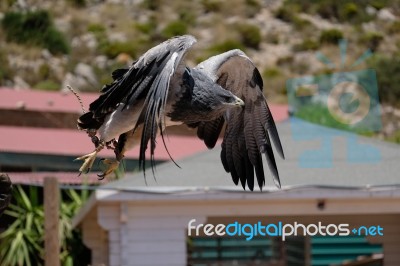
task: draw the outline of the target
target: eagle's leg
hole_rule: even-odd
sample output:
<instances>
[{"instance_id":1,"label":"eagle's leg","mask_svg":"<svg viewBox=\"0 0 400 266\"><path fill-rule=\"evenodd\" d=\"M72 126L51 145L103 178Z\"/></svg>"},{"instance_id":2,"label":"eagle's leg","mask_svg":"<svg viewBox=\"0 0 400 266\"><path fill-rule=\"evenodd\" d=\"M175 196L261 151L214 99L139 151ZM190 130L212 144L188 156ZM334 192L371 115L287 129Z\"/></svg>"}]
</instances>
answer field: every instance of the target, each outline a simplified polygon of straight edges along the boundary
<instances>
[{"instance_id":1,"label":"eagle's leg","mask_svg":"<svg viewBox=\"0 0 400 266\"><path fill-rule=\"evenodd\" d=\"M105 145L104 141L97 141L99 142L95 143L96 147L94 151L93 152L83 156L77 158L74 160L84 160L83 164L82 165L79 170L79 174L80 176L82 172L88 173L92 167L93 164L96 158L98 152L99 152L103 149Z\"/></svg>"},{"instance_id":2,"label":"eagle's leg","mask_svg":"<svg viewBox=\"0 0 400 266\"><path fill-rule=\"evenodd\" d=\"M102 159L101 162L106 166L106 170L101 174L98 174L99 180L101 180L105 178L106 176L110 174L119 167L120 162L124 156L122 152L120 150L117 141L113 140L112 143L114 147L112 149L114 150L116 157L116 159Z\"/></svg>"},{"instance_id":3,"label":"eagle's leg","mask_svg":"<svg viewBox=\"0 0 400 266\"><path fill-rule=\"evenodd\" d=\"M125 152L127 151L132 144L133 141L134 140L128 137L133 135L133 131L131 131L120 135L118 141L114 140L113 139L112 143L114 147L115 159L101 159L102 163L106 166L106 170L101 174L98 174L99 180L101 180L118 168L120 163L124 157Z\"/></svg>"}]
</instances>

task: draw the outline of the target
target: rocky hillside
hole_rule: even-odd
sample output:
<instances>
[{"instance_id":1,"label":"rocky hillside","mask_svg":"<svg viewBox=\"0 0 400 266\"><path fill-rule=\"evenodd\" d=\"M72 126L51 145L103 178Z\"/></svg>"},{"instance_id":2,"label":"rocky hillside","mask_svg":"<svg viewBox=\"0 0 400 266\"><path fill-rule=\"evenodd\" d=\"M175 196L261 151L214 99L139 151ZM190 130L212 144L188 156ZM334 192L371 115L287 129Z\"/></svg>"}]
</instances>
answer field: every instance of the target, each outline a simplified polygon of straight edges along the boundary
<instances>
[{"instance_id":1,"label":"rocky hillside","mask_svg":"<svg viewBox=\"0 0 400 266\"><path fill-rule=\"evenodd\" d=\"M384 110L388 129L385 135L400 139L399 107L400 103L400 0L364 0L355 2L340 0L307 1L303 0L290 1L274 0L196 0L192 1L178 0L172 1L150 0L7 0L0 2L0 86L49 90L64 90L67 83L82 91L98 91L103 84L110 81L110 74L114 68L128 65L138 56L152 46L172 36L188 33L197 37L198 43L188 58L193 65L212 55L234 48L241 48L253 59L261 71L266 83L266 96L276 102L286 102L286 80L300 76L330 73L338 70L320 62L315 55L318 50L337 65L341 64L337 42L343 38L348 40L348 52L345 70L372 68L377 69L381 101L385 104ZM356 67L350 67L368 47L375 55Z\"/></svg>"}]
</instances>

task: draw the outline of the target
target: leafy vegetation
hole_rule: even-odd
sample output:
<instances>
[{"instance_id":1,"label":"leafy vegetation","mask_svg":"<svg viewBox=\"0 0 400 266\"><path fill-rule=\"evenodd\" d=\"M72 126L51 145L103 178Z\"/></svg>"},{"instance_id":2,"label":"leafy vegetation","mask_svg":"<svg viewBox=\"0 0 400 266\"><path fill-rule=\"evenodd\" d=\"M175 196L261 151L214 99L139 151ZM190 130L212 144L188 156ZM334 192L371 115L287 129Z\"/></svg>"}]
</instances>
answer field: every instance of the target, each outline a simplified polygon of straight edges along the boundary
<instances>
[{"instance_id":1,"label":"leafy vegetation","mask_svg":"<svg viewBox=\"0 0 400 266\"><path fill-rule=\"evenodd\" d=\"M223 41L225 42L218 43L210 47L209 50L212 54L217 54L221 53L234 49L240 49L244 51L245 49L244 45L240 42L235 40L228 39L230 40Z\"/></svg>"},{"instance_id":2,"label":"leafy vegetation","mask_svg":"<svg viewBox=\"0 0 400 266\"><path fill-rule=\"evenodd\" d=\"M343 0L326 0L316 1L298 0L292 1L286 0L280 9L279 15L287 19L291 17L293 18L297 13L302 12L310 14L315 14L321 16L322 18L341 22L342 23L346 23L350 22L359 24L370 21L373 17L372 15L368 14L366 10L367 6L371 6L379 9L390 4L389 0L363 1L355 1L351 2ZM293 19L290 20L292 23Z\"/></svg>"},{"instance_id":3,"label":"leafy vegetation","mask_svg":"<svg viewBox=\"0 0 400 266\"><path fill-rule=\"evenodd\" d=\"M381 33L375 32L368 32L361 36L361 42L371 49L371 51L376 51L380 43L383 41L384 37Z\"/></svg>"},{"instance_id":4,"label":"leafy vegetation","mask_svg":"<svg viewBox=\"0 0 400 266\"><path fill-rule=\"evenodd\" d=\"M331 29L327 30L321 31L320 40L321 43L334 44L336 45L340 39L343 39L344 37L343 33L340 30L336 29Z\"/></svg>"},{"instance_id":5,"label":"leafy vegetation","mask_svg":"<svg viewBox=\"0 0 400 266\"><path fill-rule=\"evenodd\" d=\"M241 40L244 45L251 48L258 49L262 39L260 30L258 26L252 24L246 23L242 23L237 25L237 29L240 35Z\"/></svg>"},{"instance_id":6,"label":"leafy vegetation","mask_svg":"<svg viewBox=\"0 0 400 266\"><path fill-rule=\"evenodd\" d=\"M65 36L54 27L52 20L48 12L43 10L25 13L19 12L7 12L2 21L2 27L6 34L7 41L27 45L33 45L42 47L47 49L54 54L68 54L70 49L67 43Z\"/></svg>"},{"instance_id":7,"label":"leafy vegetation","mask_svg":"<svg viewBox=\"0 0 400 266\"><path fill-rule=\"evenodd\" d=\"M34 187L30 187L28 195L20 186L16 186L13 191L13 199L14 203L3 213L15 220L0 236L2 240L0 243L0 261L2 265L28 265L26 266L43 264L43 256L44 214L43 207L39 203L39 199L37 191Z\"/></svg>"},{"instance_id":8,"label":"leafy vegetation","mask_svg":"<svg viewBox=\"0 0 400 266\"><path fill-rule=\"evenodd\" d=\"M245 0L245 10L247 17L254 17L260 10L262 6L261 2L258 0Z\"/></svg>"},{"instance_id":9,"label":"leafy vegetation","mask_svg":"<svg viewBox=\"0 0 400 266\"><path fill-rule=\"evenodd\" d=\"M272 78L279 77L282 75L281 71L277 68L267 68L263 71L262 76L264 77L268 79L268 78Z\"/></svg>"},{"instance_id":10,"label":"leafy vegetation","mask_svg":"<svg viewBox=\"0 0 400 266\"><path fill-rule=\"evenodd\" d=\"M187 33L188 29L187 30L187 25L184 21L178 20L171 22L168 24L166 26L162 31L162 36L165 38L170 38L179 35L183 35Z\"/></svg>"},{"instance_id":11,"label":"leafy vegetation","mask_svg":"<svg viewBox=\"0 0 400 266\"><path fill-rule=\"evenodd\" d=\"M296 45L294 45L293 50L297 52L304 51L316 50L320 48L320 43L314 40L310 39L304 39L302 42Z\"/></svg>"},{"instance_id":12,"label":"leafy vegetation","mask_svg":"<svg viewBox=\"0 0 400 266\"><path fill-rule=\"evenodd\" d=\"M56 91L60 90L61 86L59 83L52 80L45 80L41 81L35 85L34 86L35 89L43 90L48 91Z\"/></svg>"},{"instance_id":13,"label":"leafy vegetation","mask_svg":"<svg viewBox=\"0 0 400 266\"><path fill-rule=\"evenodd\" d=\"M290 23L294 22L296 18L296 14L297 14L300 12L301 8L298 4L292 2L290 5L288 1L284 1L286 2L275 12L275 17L284 21Z\"/></svg>"},{"instance_id":14,"label":"leafy vegetation","mask_svg":"<svg viewBox=\"0 0 400 266\"><path fill-rule=\"evenodd\" d=\"M388 33L393 34L399 34L400 32L400 21L394 21L393 23L389 25L387 29Z\"/></svg>"},{"instance_id":15,"label":"leafy vegetation","mask_svg":"<svg viewBox=\"0 0 400 266\"><path fill-rule=\"evenodd\" d=\"M195 25L196 23L197 16L195 12L195 11L192 10L188 8L184 8L179 11L179 20L185 23L187 24L185 25Z\"/></svg>"},{"instance_id":16,"label":"leafy vegetation","mask_svg":"<svg viewBox=\"0 0 400 266\"><path fill-rule=\"evenodd\" d=\"M94 33L96 35L100 34L104 34L106 31L106 29L103 24L94 23L87 25L87 31Z\"/></svg>"},{"instance_id":17,"label":"leafy vegetation","mask_svg":"<svg viewBox=\"0 0 400 266\"><path fill-rule=\"evenodd\" d=\"M142 33L148 35L150 35L154 30L157 26L156 23L150 22L146 22L148 23L137 23L135 24L135 28Z\"/></svg>"},{"instance_id":18,"label":"leafy vegetation","mask_svg":"<svg viewBox=\"0 0 400 266\"><path fill-rule=\"evenodd\" d=\"M5 231L0 234L1 241L0 244L0 264L9 266L34 265L43 265L44 245L44 213L43 202L41 202L42 193L38 187L28 187L16 186L13 191L13 198L12 202L2 218L11 220L11 224ZM81 207L88 197L88 191L83 191L79 193L73 190L67 190L61 194L62 198L60 209L60 215L61 257L62 265L87 265L88 262L83 259L81 255L84 249L78 233L73 231L71 225L71 218L76 214L77 210Z\"/></svg>"},{"instance_id":19,"label":"leafy vegetation","mask_svg":"<svg viewBox=\"0 0 400 266\"><path fill-rule=\"evenodd\" d=\"M380 101L400 107L400 74L400 56L395 56L391 57L386 55L377 54L368 61L368 66L376 71L377 75L378 86Z\"/></svg>"},{"instance_id":20,"label":"leafy vegetation","mask_svg":"<svg viewBox=\"0 0 400 266\"><path fill-rule=\"evenodd\" d=\"M275 13L275 17L293 25L297 30L301 30L308 26L310 26L310 22L301 18L297 15L301 12L301 8L297 3L293 2L289 3L291 4L285 4L280 7Z\"/></svg>"},{"instance_id":21,"label":"leafy vegetation","mask_svg":"<svg viewBox=\"0 0 400 266\"><path fill-rule=\"evenodd\" d=\"M221 11L222 7L222 1L220 0L202 0L201 2L206 13L211 12L217 12Z\"/></svg>"},{"instance_id":22,"label":"leafy vegetation","mask_svg":"<svg viewBox=\"0 0 400 266\"><path fill-rule=\"evenodd\" d=\"M395 143L399 143L400 145L400 130L396 131L393 135L388 138L387 139L387 140Z\"/></svg>"},{"instance_id":23,"label":"leafy vegetation","mask_svg":"<svg viewBox=\"0 0 400 266\"><path fill-rule=\"evenodd\" d=\"M124 53L129 54L132 58L136 57L137 51L137 47L135 43L131 42L113 42L105 41L100 47L100 52L110 58L116 58L119 54Z\"/></svg>"},{"instance_id":24,"label":"leafy vegetation","mask_svg":"<svg viewBox=\"0 0 400 266\"><path fill-rule=\"evenodd\" d=\"M10 69L8 61L6 56L4 52L0 49L0 85L4 84L5 80L13 78L12 77L12 70Z\"/></svg>"},{"instance_id":25,"label":"leafy vegetation","mask_svg":"<svg viewBox=\"0 0 400 266\"><path fill-rule=\"evenodd\" d=\"M85 7L86 5L86 0L68 0L68 2L69 2L76 7Z\"/></svg>"}]
</instances>

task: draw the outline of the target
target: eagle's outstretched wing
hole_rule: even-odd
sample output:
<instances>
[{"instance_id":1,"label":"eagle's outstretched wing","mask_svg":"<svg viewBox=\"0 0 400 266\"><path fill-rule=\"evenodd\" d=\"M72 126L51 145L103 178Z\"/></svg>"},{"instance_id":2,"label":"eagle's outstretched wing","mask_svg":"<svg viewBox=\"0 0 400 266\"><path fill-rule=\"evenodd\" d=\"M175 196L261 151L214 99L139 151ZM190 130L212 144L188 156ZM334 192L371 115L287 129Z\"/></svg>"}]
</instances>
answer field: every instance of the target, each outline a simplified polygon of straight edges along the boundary
<instances>
[{"instance_id":1,"label":"eagle's outstretched wing","mask_svg":"<svg viewBox=\"0 0 400 266\"><path fill-rule=\"evenodd\" d=\"M241 50L231 50L231 51L212 57L205 61L199 64L196 68L205 72L216 82L222 87L230 91L245 102L244 108L240 109L231 109L224 116L209 122L201 122L196 125L198 128L197 134L211 150L214 146L226 121L226 127L222 145L221 160L226 171L230 173L235 184L240 182L245 189L246 182L251 191L254 187L254 172L255 172L260 190L265 183L265 180L262 159L262 154L264 153L276 185L280 188L280 183L279 176L270 139L271 138L279 155L284 158L283 151L275 124L263 93L263 82L260 73L249 58Z\"/></svg>"},{"instance_id":2,"label":"eagle's outstretched wing","mask_svg":"<svg viewBox=\"0 0 400 266\"><path fill-rule=\"evenodd\" d=\"M187 51L197 40L192 36L186 35L170 39L149 50L143 55L128 69L120 69L113 72L114 81L102 89L102 93L99 98L90 104L89 112L80 117L78 124L81 129L98 129L104 122L106 116L116 110L121 103L125 104L123 108L129 108L139 103L143 106L140 112L139 118L134 129L142 125L143 132L141 136L139 162L139 166L144 169L145 159L145 151L150 140L151 158L151 162L154 162L155 139L159 128L163 127L163 116L165 112L166 103L171 80L174 75L184 74L185 66L181 63Z\"/></svg>"}]
</instances>

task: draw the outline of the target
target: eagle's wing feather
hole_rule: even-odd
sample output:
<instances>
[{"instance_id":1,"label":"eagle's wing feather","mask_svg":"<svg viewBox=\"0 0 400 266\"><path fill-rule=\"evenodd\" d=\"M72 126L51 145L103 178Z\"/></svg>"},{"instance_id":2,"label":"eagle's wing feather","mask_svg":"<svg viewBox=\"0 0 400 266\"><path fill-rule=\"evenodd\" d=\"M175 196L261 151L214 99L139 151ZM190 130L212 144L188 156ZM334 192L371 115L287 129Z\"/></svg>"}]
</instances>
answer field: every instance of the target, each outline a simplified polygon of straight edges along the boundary
<instances>
[{"instance_id":1,"label":"eagle's wing feather","mask_svg":"<svg viewBox=\"0 0 400 266\"><path fill-rule=\"evenodd\" d=\"M210 122L201 122L197 125L198 129L198 137L204 141L208 148L213 148L222 129L224 121L226 122L226 127L223 140L221 154L221 160L226 171L230 173L235 184L240 183L245 189L246 182L251 191L254 187L254 171L257 178L257 182L260 188L265 184L265 180L261 154L265 154L270 169L276 185L280 188L280 183L279 176L270 140L271 138L279 155L283 158L284 156L282 147L274 121L262 91L263 89L263 82L260 73L249 58L241 50L234 50L215 56L199 64L197 68L204 71L216 82L222 87L230 91L245 102L245 107L241 109L230 109L224 116Z\"/></svg>"},{"instance_id":2,"label":"eagle's wing feather","mask_svg":"<svg viewBox=\"0 0 400 266\"><path fill-rule=\"evenodd\" d=\"M125 104L124 109L134 105L143 100L143 106L141 110L139 118L135 126L136 129L143 124L143 129L141 137L139 164L144 170L145 162L145 151L150 140L151 160L153 166L154 160L155 139L159 128L160 130L163 125L163 117L165 110L171 77L177 74L183 74L184 68L182 61L187 51L196 41L194 37L189 35L185 35L170 39L149 50L143 55L128 69L122 69L114 71L112 75L114 80L111 84L107 85L102 89L102 93L99 98L90 104L89 112L83 116L80 122L91 115L91 120L96 120L99 122L90 124L101 125L107 115L116 110L121 102ZM81 128L87 128L84 123L78 123Z\"/></svg>"},{"instance_id":3,"label":"eagle's wing feather","mask_svg":"<svg viewBox=\"0 0 400 266\"><path fill-rule=\"evenodd\" d=\"M168 62L173 59L175 63L173 65L175 71L178 70L178 65L182 60L186 52L197 40L192 36L186 35L170 39L149 50L144 54L128 69L117 69L112 74L114 80L111 84L107 85L102 89L102 93L98 99L91 103L89 111L93 112L96 117L100 117L113 111L117 108L119 103L133 104L137 101L146 97L151 88L155 88L154 81L163 73ZM173 53L177 54L176 58Z\"/></svg>"}]
</instances>

